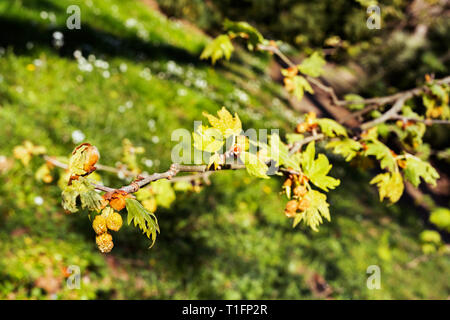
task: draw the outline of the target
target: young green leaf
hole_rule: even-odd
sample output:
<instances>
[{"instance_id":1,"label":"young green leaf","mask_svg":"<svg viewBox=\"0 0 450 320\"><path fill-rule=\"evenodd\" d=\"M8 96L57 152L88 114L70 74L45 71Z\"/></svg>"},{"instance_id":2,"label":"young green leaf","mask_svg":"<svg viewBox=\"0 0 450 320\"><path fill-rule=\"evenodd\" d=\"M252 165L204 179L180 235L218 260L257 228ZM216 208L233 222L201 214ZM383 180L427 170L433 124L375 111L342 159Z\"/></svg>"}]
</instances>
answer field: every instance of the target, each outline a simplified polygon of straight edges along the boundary
<instances>
[{"instance_id":1,"label":"young green leaf","mask_svg":"<svg viewBox=\"0 0 450 320\"><path fill-rule=\"evenodd\" d=\"M219 60L225 57L226 60L229 60L234 49L233 45L228 35L220 35L212 41L205 47L200 56L200 59L206 59L211 58L212 63L215 64L217 60Z\"/></svg>"},{"instance_id":2,"label":"young green leaf","mask_svg":"<svg viewBox=\"0 0 450 320\"><path fill-rule=\"evenodd\" d=\"M263 43L265 39L259 31L255 28L246 22L240 21L242 22L234 22L229 20L225 20L224 25L224 30L228 31L230 34L241 37L247 39L247 45L249 50L254 50L257 46L259 44Z\"/></svg>"},{"instance_id":3,"label":"young green leaf","mask_svg":"<svg viewBox=\"0 0 450 320\"><path fill-rule=\"evenodd\" d=\"M203 112L203 116L207 117L212 127L220 131L225 138L227 138L232 135L239 136L242 130L242 124L237 114L233 117L229 111L225 107L221 107L223 108L217 112L218 118L212 115L205 112Z\"/></svg>"},{"instance_id":4,"label":"young green leaf","mask_svg":"<svg viewBox=\"0 0 450 320\"><path fill-rule=\"evenodd\" d=\"M375 156L377 160L380 160L380 166L382 170L386 168L390 171L394 171L396 166L396 161L389 148L378 140L373 140L367 144L367 149L363 152L367 156Z\"/></svg>"},{"instance_id":5,"label":"young green leaf","mask_svg":"<svg viewBox=\"0 0 450 320\"><path fill-rule=\"evenodd\" d=\"M324 147L328 148L332 148L334 153L342 155L345 159L346 161L350 161L352 159L357 155L358 151L362 149L362 145L359 142L352 139L346 138L347 139L331 141Z\"/></svg>"},{"instance_id":6,"label":"young green leaf","mask_svg":"<svg viewBox=\"0 0 450 320\"><path fill-rule=\"evenodd\" d=\"M297 214L294 219L293 226L294 227L302 221L314 231L318 231L318 227L323 221L322 217L330 221L331 219L329 209L329 205L326 200L326 195L318 191L314 190L310 190L305 196L305 198L309 203L309 207L304 211Z\"/></svg>"},{"instance_id":7,"label":"young green leaf","mask_svg":"<svg viewBox=\"0 0 450 320\"><path fill-rule=\"evenodd\" d=\"M289 144L294 144L296 142L300 142L305 139L303 134L292 133L288 133L287 135L286 133L286 139Z\"/></svg>"},{"instance_id":8,"label":"young green leaf","mask_svg":"<svg viewBox=\"0 0 450 320\"><path fill-rule=\"evenodd\" d=\"M220 131L214 128L209 128L202 125L197 128L197 131L193 133L194 148L211 153L219 151L223 146L225 142L224 142L222 134Z\"/></svg>"},{"instance_id":9,"label":"young green leaf","mask_svg":"<svg viewBox=\"0 0 450 320\"><path fill-rule=\"evenodd\" d=\"M315 147L314 142L310 142L307 147L303 154L302 161L302 168L304 173L310 180L314 185L320 188L325 191L328 191L328 189L333 189L340 184L340 180L326 175L331 170L332 166L329 162L327 157L323 154L318 155L317 159L314 159L315 153Z\"/></svg>"},{"instance_id":10,"label":"young green leaf","mask_svg":"<svg viewBox=\"0 0 450 320\"><path fill-rule=\"evenodd\" d=\"M95 165L99 158L99 153L96 147L91 145L87 143L83 143L74 149L70 158L69 163L69 172L73 175L77 175L79 176L88 174L95 170Z\"/></svg>"},{"instance_id":11,"label":"young green leaf","mask_svg":"<svg viewBox=\"0 0 450 320\"><path fill-rule=\"evenodd\" d=\"M403 193L404 187L403 180L401 174L397 172L392 173L388 172L379 174L373 178L370 182L370 184L377 184L379 191L380 202L385 198L389 198L392 204L398 201Z\"/></svg>"},{"instance_id":12,"label":"young green leaf","mask_svg":"<svg viewBox=\"0 0 450 320\"><path fill-rule=\"evenodd\" d=\"M153 241L150 248L154 245L157 235L160 231L158 223L156 216L152 213L148 211L135 199L127 198L126 201L126 208L128 213L127 220L129 226L133 220L134 222L134 227L138 226L147 237Z\"/></svg>"},{"instance_id":13,"label":"young green leaf","mask_svg":"<svg viewBox=\"0 0 450 320\"><path fill-rule=\"evenodd\" d=\"M251 175L261 178L267 179L269 178L267 175L268 167L265 162L254 154L253 154L249 152L242 152L241 154L240 152L240 157L241 161L245 164L247 172Z\"/></svg>"},{"instance_id":14,"label":"young green leaf","mask_svg":"<svg viewBox=\"0 0 450 320\"><path fill-rule=\"evenodd\" d=\"M285 78L284 81L285 87L288 92L292 92L295 97L299 100L303 98L305 90L313 95L314 91L308 81L302 76L295 76L293 77Z\"/></svg>"},{"instance_id":15,"label":"young green leaf","mask_svg":"<svg viewBox=\"0 0 450 320\"><path fill-rule=\"evenodd\" d=\"M422 178L425 182L430 184L434 186L436 185L436 180L440 177L438 172L427 162L420 159L416 157L411 156L407 156L406 161L406 168L404 169L405 177L410 182L417 188L420 183L420 178Z\"/></svg>"},{"instance_id":16,"label":"young green leaf","mask_svg":"<svg viewBox=\"0 0 450 320\"><path fill-rule=\"evenodd\" d=\"M278 134L272 134L270 137L270 158L275 161L276 161L278 166L282 165L287 168L291 168L298 171L300 170L299 163L293 157L289 155L289 149L287 145L282 142Z\"/></svg>"},{"instance_id":17,"label":"young green leaf","mask_svg":"<svg viewBox=\"0 0 450 320\"><path fill-rule=\"evenodd\" d=\"M322 132L327 136L329 137L342 136L347 137L347 132L345 128L334 120L326 118L320 118L322 119L317 119L317 122L320 127Z\"/></svg>"},{"instance_id":18,"label":"young green leaf","mask_svg":"<svg viewBox=\"0 0 450 320\"><path fill-rule=\"evenodd\" d=\"M175 192L174 191L169 180L161 180L154 181L151 185L153 191L156 195L156 200L158 205L163 206L161 207L169 208L171 204L176 198Z\"/></svg>"},{"instance_id":19,"label":"young green leaf","mask_svg":"<svg viewBox=\"0 0 450 320\"><path fill-rule=\"evenodd\" d=\"M301 64L299 65L298 66L299 71L305 74L313 77L317 77L321 75L323 71L323 68L326 63L324 59L318 52L314 52L311 56L303 60Z\"/></svg>"},{"instance_id":20,"label":"young green leaf","mask_svg":"<svg viewBox=\"0 0 450 320\"><path fill-rule=\"evenodd\" d=\"M90 183L88 179L80 176L77 180L72 180L72 184L64 187L62 194L62 204L64 209L69 211L73 213L79 211L76 205L78 196L81 202L82 208L87 208L91 211L100 211L102 204L102 198L95 190L94 186Z\"/></svg>"}]
</instances>

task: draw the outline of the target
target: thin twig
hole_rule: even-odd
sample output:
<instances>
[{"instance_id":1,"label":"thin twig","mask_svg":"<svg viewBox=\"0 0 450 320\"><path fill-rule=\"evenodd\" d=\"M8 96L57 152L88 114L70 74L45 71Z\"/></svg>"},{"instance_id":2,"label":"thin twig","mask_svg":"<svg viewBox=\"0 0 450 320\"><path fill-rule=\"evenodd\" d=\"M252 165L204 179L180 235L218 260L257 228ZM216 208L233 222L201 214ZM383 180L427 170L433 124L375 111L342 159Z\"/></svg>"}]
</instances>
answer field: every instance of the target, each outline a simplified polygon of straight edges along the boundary
<instances>
[{"instance_id":1,"label":"thin twig","mask_svg":"<svg viewBox=\"0 0 450 320\"><path fill-rule=\"evenodd\" d=\"M333 88L324 84L319 80L310 76L306 76L307 80L329 95L334 105L339 106L347 106L353 104L363 104L368 106L362 110L353 113L340 121L342 123L362 115L377 108L378 107L397 100L403 97L407 97L409 98L420 93L429 87L427 85L404 91L391 95L380 97L368 98L354 101L340 100L337 96ZM296 64L280 51L278 47L270 45L259 45L257 49L264 51L270 52L278 56L287 66L297 68ZM450 76L434 81L435 84L450 84Z\"/></svg>"},{"instance_id":2,"label":"thin twig","mask_svg":"<svg viewBox=\"0 0 450 320\"><path fill-rule=\"evenodd\" d=\"M405 117L400 115L397 115L390 118L392 120L401 120L404 122L422 122L426 124L426 125L439 124L450 125L450 120L434 119L421 119L409 117Z\"/></svg>"},{"instance_id":3,"label":"thin twig","mask_svg":"<svg viewBox=\"0 0 450 320\"><path fill-rule=\"evenodd\" d=\"M401 97L395 102L395 103L389 110L379 117L373 120L364 123L359 127L363 130L366 130L371 128L379 124L391 119L391 118L396 116L403 106L406 99L408 99L409 95L405 95Z\"/></svg>"},{"instance_id":4,"label":"thin twig","mask_svg":"<svg viewBox=\"0 0 450 320\"><path fill-rule=\"evenodd\" d=\"M306 138L301 141L299 141L295 142L289 153L289 155L295 154L297 152L302 148L302 146L310 142L320 140L324 138L326 136L323 134L317 134Z\"/></svg>"}]
</instances>

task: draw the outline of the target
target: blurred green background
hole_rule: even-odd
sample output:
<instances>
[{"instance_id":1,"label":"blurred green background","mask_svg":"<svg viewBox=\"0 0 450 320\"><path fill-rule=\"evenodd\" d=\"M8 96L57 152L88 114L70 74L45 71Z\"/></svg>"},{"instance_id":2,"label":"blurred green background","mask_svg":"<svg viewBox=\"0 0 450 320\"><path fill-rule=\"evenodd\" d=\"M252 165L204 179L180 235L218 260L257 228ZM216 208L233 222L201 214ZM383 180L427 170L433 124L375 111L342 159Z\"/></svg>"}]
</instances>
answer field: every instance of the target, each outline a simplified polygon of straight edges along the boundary
<instances>
[{"instance_id":1,"label":"blurred green background","mask_svg":"<svg viewBox=\"0 0 450 320\"><path fill-rule=\"evenodd\" d=\"M105 256L96 249L95 237L86 211L66 216L60 205L60 187L35 180L35 173L43 161L35 157L27 168L12 159L12 149L26 140L45 146L51 155L68 156L81 139L99 147L102 164L115 165L122 157L122 140L126 138L146 151L137 160L147 172L166 171L170 163L171 133L176 128L193 129L193 121L202 119L202 111L214 113L223 105L240 115L244 128L280 128L282 134L291 131L301 114L293 111L282 86L271 78L272 65L268 56L239 50L231 61L212 67L197 57L212 35L219 33L222 19L246 20L262 30L266 37L287 41L284 50L298 57L314 48L324 47L332 35L346 42L329 56L330 65L338 64L362 78L350 90L367 95L384 95L399 89L412 88L427 72L442 76L448 75L449 20L445 12L433 17L413 14L412 3L426 11L436 7L437 1L382 1L385 12L382 29L372 32L365 27L367 1L245 1L19 0L2 0L0 4L0 238L0 299L307 299L324 298L347 299L447 299L450 294L450 260L448 255L423 254L420 232L434 227L427 221L427 214L407 195L394 207L379 202L376 189L368 185L373 173L351 167L334 156L332 175L341 179L341 186L329 193L332 221L321 226L318 234L303 227L293 229L283 213L285 198L279 194L281 180L263 181L251 178L244 172L224 172L211 175L211 184L198 193L177 193L177 200L169 207L156 210L162 232L152 250L148 250L149 241L134 228L126 226L114 236L115 249ZM73 3L81 7L81 30L66 29L67 7ZM66 285L65 272L70 264L81 268L81 289L71 290ZM381 269L381 290L369 290L366 285L368 265L378 265ZM448 148L448 129L433 129L429 138L434 149ZM448 208L449 198L445 191L437 196L426 196L427 200ZM114 175L102 173L105 185L120 186L125 182ZM418 25L428 28L425 36L417 39ZM448 162L437 163L443 172L448 168Z\"/></svg>"}]
</instances>

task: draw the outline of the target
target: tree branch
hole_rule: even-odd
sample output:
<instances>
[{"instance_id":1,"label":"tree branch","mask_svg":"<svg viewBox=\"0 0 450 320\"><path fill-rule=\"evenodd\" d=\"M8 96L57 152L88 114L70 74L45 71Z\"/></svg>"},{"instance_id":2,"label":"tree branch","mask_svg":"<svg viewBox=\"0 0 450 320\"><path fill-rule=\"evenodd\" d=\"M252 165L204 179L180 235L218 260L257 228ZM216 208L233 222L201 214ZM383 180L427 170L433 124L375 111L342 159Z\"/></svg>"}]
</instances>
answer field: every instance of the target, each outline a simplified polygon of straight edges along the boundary
<instances>
[{"instance_id":1,"label":"tree branch","mask_svg":"<svg viewBox=\"0 0 450 320\"><path fill-rule=\"evenodd\" d=\"M329 95L334 105L339 106L347 106L353 104L363 104L368 106L362 110L353 113L340 121L342 123L371 111L382 105L395 101L403 97L409 98L420 93L428 87L425 85L412 89L396 93L396 94L380 97L368 98L354 101L340 100L337 96L333 88L325 85L319 80L310 76L306 76L307 80ZM278 47L270 45L258 45L259 50L270 52L279 57L287 66L297 68L296 64L280 51ZM450 84L450 76L434 81L437 84Z\"/></svg>"},{"instance_id":2,"label":"tree branch","mask_svg":"<svg viewBox=\"0 0 450 320\"><path fill-rule=\"evenodd\" d=\"M407 99L409 95L405 95L401 97L400 97L390 109L379 117L375 119L362 124L360 127L363 130L367 130L379 124L391 119L393 117L397 116L399 111L401 111L402 108L406 99Z\"/></svg>"}]
</instances>

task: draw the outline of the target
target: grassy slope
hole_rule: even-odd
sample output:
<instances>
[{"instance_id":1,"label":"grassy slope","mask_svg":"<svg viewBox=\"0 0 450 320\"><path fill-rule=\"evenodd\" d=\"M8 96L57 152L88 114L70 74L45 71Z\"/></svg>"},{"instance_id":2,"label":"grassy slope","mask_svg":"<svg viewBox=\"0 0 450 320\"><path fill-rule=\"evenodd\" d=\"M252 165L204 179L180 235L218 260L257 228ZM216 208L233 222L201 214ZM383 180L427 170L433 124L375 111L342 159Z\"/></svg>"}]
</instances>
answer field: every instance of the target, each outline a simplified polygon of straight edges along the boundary
<instances>
[{"instance_id":1,"label":"grassy slope","mask_svg":"<svg viewBox=\"0 0 450 320\"><path fill-rule=\"evenodd\" d=\"M279 181L255 181L242 172L218 173L212 180L212 185L198 194L181 194L170 210L158 209L162 233L153 249L147 250L148 241L134 229L126 227L115 236L115 248L110 256L102 256L95 247L93 231L85 214L65 216L59 205L59 188L53 185L42 185L34 180L33 171L39 165L37 160L25 171L19 164L0 178L0 298L313 298L312 281L315 271L327 280L336 298L446 298L449 293L448 277L449 261L442 258L432 258L413 269L403 270L404 264L421 254L417 237L423 228L411 206L386 207L378 202L375 191L368 185L369 175L337 164L332 174L344 180L342 186L330 194L333 220L322 227L318 234L302 228L294 231L282 212L284 201L278 194ZM202 110L214 112L223 105L240 114L245 127L286 129L288 122L294 120L279 96L280 88L274 86L263 72L264 61L244 55L224 68L213 69L196 58L208 39L196 30L170 21L136 1L75 1L82 9L82 31L68 31L65 27L65 8L74 1L9 1L0 2L0 27L3 31L0 40L6 51L0 58L0 154L11 156L13 147L26 139L47 146L51 154L66 155L73 149L72 132L80 129L89 141L99 147L103 163L113 164L120 159L120 143L124 137L146 148L144 158L156 160L149 171L167 170L171 149L170 132L177 128L192 129L193 120L201 119ZM72 54L78 48L109 63L109 77L105 77L103 69L95 67L92 72L82 72ZM70 264L80 265L83 277L82 290L69 290L62 284L61 269ZM383 289L371 291L366 288L366 267L371 264L381 265ZM64 46L58 50L51 44L54 30L64 33ZM53 13L55 20L41 19L42 12ZM116 185L122 183L113 177L106 177L106 183ZM34 203L35 196L44 197L44 204L39 206ZM244 72L241 63L252 65L252 72ZM39 287L46 287L56 294L50 295ZM30 63L39 65L31 72ZM149 120L154 120L155 126L149 126Z\"/></svg>"}]
</instances>

